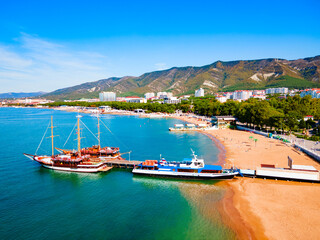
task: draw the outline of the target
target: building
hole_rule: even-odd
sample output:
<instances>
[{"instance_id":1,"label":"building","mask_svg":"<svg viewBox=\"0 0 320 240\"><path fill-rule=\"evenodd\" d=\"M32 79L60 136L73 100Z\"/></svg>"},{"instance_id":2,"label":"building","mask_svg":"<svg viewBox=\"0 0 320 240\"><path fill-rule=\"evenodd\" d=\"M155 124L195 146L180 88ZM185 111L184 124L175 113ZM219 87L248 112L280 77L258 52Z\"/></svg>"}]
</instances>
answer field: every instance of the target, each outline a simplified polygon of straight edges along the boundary
<instances>
[{"instance_id":1,"label":"building","mask_svg":"<svg viewBox=\"0 0 320 240\"><path fill-rule=\"evenodd\" d=\"M228 98L225 96L221 95L217 95L216 98L219 102L223 103L227 101Z\"/></svg>"},{"instance_id":2,"label":"building","mask_svg":"<svg viewBox=\"0 0 320 240\"><path fill-rule=\"evenodd\" d=\"M32 99L26 98L24 99L17 99L12 101L11 103L16 104L34 105L36 105L50 103L55 102L50 100L44 99Z\"/></svg>"},{"instance_id":3,"label":"building","mask_svg":"<svg viewBox=\"0 0 320 240\"><path fill-rule=\"evenodd\" d=\"M157 94L157 98L160 99L170 98L173 97L173 94L169 92L158 92Z\"/></svg>"},{"instance_id":4,"label":"building","mask_svg":"<svg viewBox=\"0 0 320 240\"><path fill-rule=\"evenodd\" d=\"M155 93L151 92L147 93L144 94L145 99L151 99L155 97Z\"/></svg>"},{"instance_id":5,"label":"building","mask_svg":"<svg viewBox=\"0 0 320 240\"><path fill-rule=\"evenodd\" d=\"M265 100L266 99L266 95L254 95L250 96L250 98L254 98L262 100Z\"/></svg>"},{"instance_id":6,"label":"building","mask_svg":"<svg viewBox=\"0 0 320 240\"><path fill-rule=\"evenodd\" d=\"M181 103L181 100L179 99L176 98L178 97L172 97L170 98L166 98L164 99L164 103L169 104L176 104Z\"/></svg>"},{"instance_id":7,"label":"building","mask_svg":"<svg viewBox=\"0 0 320 240\"><path fill-rule=\"evenodd\" d=\"M253 94L253 92L248 90L238 90L234 92L233 93L232 100L233 98L233 100L244 101L250 98Z\"/></svg>"},{"instance_id":8,"label":"building","mask_svg":"<svg viewBox=\"0 0 320 240\"><path fill-rule=\"evenodd\" d=\"M130 97L125 97L125 101L131 103L145 103L148 101L144 98L141 98L137 96L132 96Z\"/></svg>"},{"instance_id":9,"label":"building","mask_svg":"<svg viewBox=\"0 0 320 240\"><path fill-rule=\"evenodd\" d=\"M190 97L190 95L184 95L179 98L182 100L188 100Z\"/></svg>"},{"instance_id":10,"label":"building","mask_svg":"<svg viewBox=\"0 0 320 240\"><path fill-rule=\"evenodd\" d=\"M319 89L313 88L315 89L310 89L302 90L300 94L301 97L305 97L305 96L309 95L313 98L320 98L320 89Z\"/></svg>"},{"instance_id":11,"label":"building","mask_svg":"<svg viewBox=\"0 0 320 240\"><path fill-rule=\"evenodd\" d=\"M107 112L112 110L113 109L109 106L101 106L100 105L99 110L101 110L101 112Z\"/></svg>"},{"instance_id":12,"label":"building","mask_svg":"<svg viewBox=\"0 0 320 240\"><path fill-rule=\"evenodd\" d=\"M282 87L284 88L272 88L266 89L266 94L288 94L289 91L288 88Z\"/></svg>"},{"instance_id":13,"label":"building","mask_svg":"<svg viewBox=\"0 0 320 240\"><path fill-rule=\"evenodd\" d=\"M303 120L304 118L304 121L312 120L313 122L314 119L312 115L306 115L308 116L304 116Z\"/></svg>"},{"instance_id":14,"label":"building","mask_svg":"<svg viewBox=\"0 0 320 240\"><path fill-rule=\"evenodd\" d=\"M265 95L266 91L264 90L253 90L253 95Z\"/></svg>"},{"instance_id":15,"label":"building","mask_svg":"<svg viewBox=\"0 0 320 240\"><path fill-rule=\"evenodd\" d=\"M201 89L195 90L195 97L203 97L204 95L204 89L200 88Z\"/></svg>"},{"instance_id":16,"label":"building","mask_svg":"<svg viewBox=\"0 0 320 240\"><path fill-rule=\"evenodd\" d=\"M134 112L137 113L145 113L145 110L143 109L135 109Z\"/></svg>"},{"instance_id":17,"label":"building","mask_svg":"<svg viewBox=\"0 0 320 240\"><path fill-rule=\"evenodd\" d=\"M117 96L116 101L121 102L126 102L126 98L124 97L118 97Z\"/></svg>"},{"instance_id":18,"label":"building","mask_svg":"<svg viewBox=\"0 0 320 240\"><path fill-rule=\"evenodd\" d=\"M213 127L214 126L218 128L228 128L231 124L235 124L237 120L238 119L232 116L213 116L211 122Z\"/></svg>"},{"instance_id":19,"label":"building","mask_svg":"<svg viewBox=\"0 0 320 240\"><path fill-rule=\"evenodd\" d=\"M101 92L100 94L99 92L99 97L100 101L104 102L107 101L116 101L116 93L114 92Z\"/></svg>"}]
</instances>

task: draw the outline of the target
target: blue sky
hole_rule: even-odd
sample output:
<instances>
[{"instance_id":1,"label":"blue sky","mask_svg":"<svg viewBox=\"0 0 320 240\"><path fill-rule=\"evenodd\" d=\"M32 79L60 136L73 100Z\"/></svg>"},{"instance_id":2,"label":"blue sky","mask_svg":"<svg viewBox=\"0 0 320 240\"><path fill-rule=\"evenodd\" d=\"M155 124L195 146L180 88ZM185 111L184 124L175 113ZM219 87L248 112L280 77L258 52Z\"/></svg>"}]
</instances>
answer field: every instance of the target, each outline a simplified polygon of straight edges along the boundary
<instances>
[{"instance_id":1,"label":"blue sky","mask_svg":"<svg viewBox=\"0 0 320 240\"><path fill-rule=\"evenodd\" d=\"M17 91L48 91L109 77L130 75L138 76L146 72L170 68L176 66L199 66L209 64L218 60L236 60L240 59L279 58L293 59L320 55L320 1L315 0L295 1L198 1L96 1L59 1L8 1L0 0L0 92Z\"/></svg>"}]
</instances>

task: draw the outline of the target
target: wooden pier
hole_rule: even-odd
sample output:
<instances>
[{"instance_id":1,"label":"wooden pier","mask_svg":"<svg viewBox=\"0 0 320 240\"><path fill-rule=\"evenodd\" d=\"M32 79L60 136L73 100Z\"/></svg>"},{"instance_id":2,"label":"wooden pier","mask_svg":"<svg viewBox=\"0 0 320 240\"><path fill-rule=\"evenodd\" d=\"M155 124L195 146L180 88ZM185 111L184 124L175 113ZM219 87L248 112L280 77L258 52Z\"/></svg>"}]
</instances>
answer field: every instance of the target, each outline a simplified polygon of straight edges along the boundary
<instances>
[{"instance_id":1,"label":"wooden pier","mask_svg":"<svg viewBox=\"0 0 320 240\"><path fill-rule=\"evenodd\" d=\"M101 172L106 172L112 169L114 167L104 166L103 168L98 171Z\"/></svg>"},{"instance_id":2,"label":"wooden pier","mask_svg":"<svg viewBox=\"0 0 320 240\"><path fill-rule=\"evenodd\" d=\"M139 164L143 162L141 161L137 161L131 160L133 161L126 160L122 160L116 159L114 160L107 160L106 163L108 167L125 168L132 168L132 169Z\"/></svg>"}]
</instances>

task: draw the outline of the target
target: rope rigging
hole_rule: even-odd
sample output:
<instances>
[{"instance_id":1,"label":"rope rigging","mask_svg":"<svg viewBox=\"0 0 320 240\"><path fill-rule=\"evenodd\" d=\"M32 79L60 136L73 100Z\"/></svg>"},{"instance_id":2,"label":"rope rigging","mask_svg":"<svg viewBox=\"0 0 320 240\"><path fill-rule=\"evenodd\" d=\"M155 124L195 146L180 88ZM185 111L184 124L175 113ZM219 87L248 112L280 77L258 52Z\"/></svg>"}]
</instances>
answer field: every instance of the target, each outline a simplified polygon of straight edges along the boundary
<instances>
[{"instance_id":1,"label":"rope rigging","mask_svg":"<svg viewBox=\"0 0 320 240\"><path fill-rule=\"evenodd\" d=\"M117 140L118 141L122 144L128 149L131 149L123 142L114 134L112 132L106 125L102 120L100 120L101 122L106 128Z\"/></svg>"},{"instance_id":2,"label":"rope rigging","mask_svg":"<svg viewBox=\"0 0 320 240\"><path fill-rule=\"evenodd\" d=\"M47 132L50 125L50 121L43 136L35 152L35 156L36 155L40 147Z\"/></svg>"},{"instance_id":3,"label":"rope rigging","mask_svg":"<svg viewBox=\"0 0 320 240\"><path fill-rule=\"evenodd\" d=\"M65 146L68 141L74 130L77 125L78 124L75 124L67 139L63 146L64 148Z\"/></svg>"},{"instance_id":4,"label":"rope rigging","mask_svg":"<svg viewBox=\"0 0 320 240\"><path fill-rule=\"evenodd\" d=\"M80 121L87 129L97 140L99 140L95 134L93 133L92 132L81 120Z\"/></svg>"}]
</instances>

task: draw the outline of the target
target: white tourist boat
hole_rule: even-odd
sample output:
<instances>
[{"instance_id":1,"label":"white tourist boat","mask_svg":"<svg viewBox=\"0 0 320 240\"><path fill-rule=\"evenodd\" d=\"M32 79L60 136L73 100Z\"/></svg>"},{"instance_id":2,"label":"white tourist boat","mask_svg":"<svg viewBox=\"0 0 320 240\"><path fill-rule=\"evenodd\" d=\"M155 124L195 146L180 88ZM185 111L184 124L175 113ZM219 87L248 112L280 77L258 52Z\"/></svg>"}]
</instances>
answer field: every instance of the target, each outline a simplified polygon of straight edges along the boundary
<instances>
[{"instance_id":1,"label":"white tourist boat","mask_svg":"<svg viewBox=\"0 0 320 240\"><path fill-rule=\"evenodd\" d=\"M231 179L239 173L237 170L231 169L224 169L219 165L205 165L204 160L202 159L198 159L194 152L192 150L193 158L191 159L186 159L182 162L168 162L164 159L160 160L147 160L143 163L140 164L133 169L133 174L146 175L150 176L165 177L181 178L202 179Z\"/></svg>"}]
</instances>

